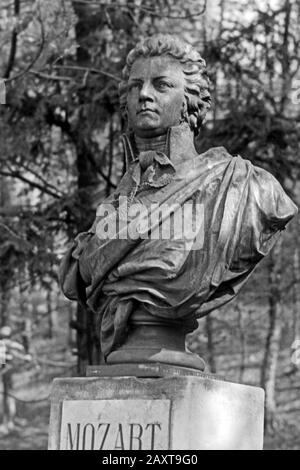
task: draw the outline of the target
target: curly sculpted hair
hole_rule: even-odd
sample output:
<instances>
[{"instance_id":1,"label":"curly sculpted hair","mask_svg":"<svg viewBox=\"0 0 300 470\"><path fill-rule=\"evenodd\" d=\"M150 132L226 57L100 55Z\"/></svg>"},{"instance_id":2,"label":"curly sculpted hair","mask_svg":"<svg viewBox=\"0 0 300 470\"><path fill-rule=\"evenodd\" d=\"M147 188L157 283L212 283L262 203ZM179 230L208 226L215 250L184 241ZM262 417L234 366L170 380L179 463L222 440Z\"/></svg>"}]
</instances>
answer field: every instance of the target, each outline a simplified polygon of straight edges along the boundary
<instances>
[{"instance_id":1,"label":"curly sculpted hair","mask_svg":"<svg viewBox=\"0 0 300 470\"><path fill-rule=\"evenodd\" d=\"M182 64L182 68L185 78L185 95L187 106L187 111L184 118L189 124L191 129L197 134L202 123L211 104L211 98L209 90L209 80L206 69L206 62L197 51L194 47L175 36L171 35L158 34L144 39L135 46L128 54L122 76L122 80L119 86L120 100L120 104L121 110L125 119L127 118L127 87L132 65L138 58L143 57L145 58L166 55L178 60Z\"/></svg>"}]
</instances>

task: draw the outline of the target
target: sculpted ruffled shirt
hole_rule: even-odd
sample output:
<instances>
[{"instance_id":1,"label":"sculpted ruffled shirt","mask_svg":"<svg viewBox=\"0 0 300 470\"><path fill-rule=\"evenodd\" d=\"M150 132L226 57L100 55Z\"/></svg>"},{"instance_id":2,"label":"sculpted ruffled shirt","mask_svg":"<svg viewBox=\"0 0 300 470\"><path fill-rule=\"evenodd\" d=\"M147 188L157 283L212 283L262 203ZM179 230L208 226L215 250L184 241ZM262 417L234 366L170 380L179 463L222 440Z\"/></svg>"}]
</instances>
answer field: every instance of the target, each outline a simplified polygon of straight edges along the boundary
<instances>
[{"instance_id":1,"label":"sculpted ruffled shirt","mask_svg":"<svg viewBox=\"0 0 300 470\"><path fill-rule=\"evenodd\" d=\"M158 152L142 156L151 162L143 174L139 159L134 156L129 139L125 139L125 148L128 164L127 170L116 191L102 203L111 204L118 215L124 217L119 206L120 196L126 199L129 208L138 202L147 208L166 206L183 208L187 203L193 203L193 207L199 208L200 223L193 239L185 236L164 238L160 236L151 237L163 220L152 217L146 230L137 237L101 239L98 229L103 216L99 214L89 232L80 234L64 258L61 267L61 281L63 291L68 298L77 300L87 305L98 315L100 322L100 335L103 352L106 356L122 342L131 313L139 302L151 315L170 319L193 320L228 302L236 295L259 261L269 253L280 232L297 212L297 208L274 177L264 170L239 157L233 157L223 148L213 148L200 156L194 148L193 136L187 125L170 128L168 155ZM191 219L196 218L197 212L193 211Z\"/></svg>"}]
</instances>

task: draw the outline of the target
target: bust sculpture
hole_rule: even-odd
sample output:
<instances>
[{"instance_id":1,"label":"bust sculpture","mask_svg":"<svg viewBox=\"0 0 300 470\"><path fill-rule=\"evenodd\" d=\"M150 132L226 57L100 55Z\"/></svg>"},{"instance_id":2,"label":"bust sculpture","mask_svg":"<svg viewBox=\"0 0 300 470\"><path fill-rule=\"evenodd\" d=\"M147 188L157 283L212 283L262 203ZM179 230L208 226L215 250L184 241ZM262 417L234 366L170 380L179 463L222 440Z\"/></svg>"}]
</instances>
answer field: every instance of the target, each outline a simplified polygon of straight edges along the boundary
<instances>
[{"instance_id":1,"label":"bust sculpture","mask_svg":"<svg viewBox=\"0 0 300 470\"><path fill-rule=\"evenodd\" d=\"M155 35L140 42L128 55L120 88L121 110L128 123L128 131L124 137L127 169L116 190L100 205L95 222L88 232L79 234L63 260L61 268L62 289L66 296L89 306L97 317L102 350L108 363L137 361L171 363L202 369L204 363L184 351L184 335L198 326L196 320L234 298L259 262L268 254L281 232L298 210L276 179L270 174L238 156L231 156L223 147L213 148L201 155L196 152L194 142L211 102L205 61L194 48L177 37L166 35ZM138 204L146 208L154 207L157 214L163 205L180 209L189 203L197 210L180 214L185 217L184 224L193 224L197 214L202 218L193 238L184 235L165 238L158 235L164 218L148 217L146 230L137 231L135 236L120 236L133 218L132 206ZM108 220L102 209L108 206L115 210L116 233L110 237L103 237L103 227ZM125 214L122 204L126 202Z\"/></svg>"}]
</instances>

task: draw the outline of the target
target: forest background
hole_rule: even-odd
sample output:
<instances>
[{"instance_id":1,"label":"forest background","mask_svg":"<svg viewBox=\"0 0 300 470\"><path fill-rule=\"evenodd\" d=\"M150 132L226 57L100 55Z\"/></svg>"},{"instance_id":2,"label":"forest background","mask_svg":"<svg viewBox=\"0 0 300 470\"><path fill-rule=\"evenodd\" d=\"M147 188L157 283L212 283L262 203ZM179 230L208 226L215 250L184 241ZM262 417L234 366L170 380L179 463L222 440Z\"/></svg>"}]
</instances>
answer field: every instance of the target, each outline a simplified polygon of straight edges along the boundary
<instances>
[{"instance_id":1,"label":"forest background","mask_svg":"<svg viewBox=\"0 0 300 470\"><path fill-rule=\"evenodd\" d=\"M79 306L64 299L58 285L58 264L69 243L77 233L88 229L94 218L97 205L115 188L124 171L124 157L120 139L124 126L119 112L118 85L126 55L141 37L158 32L178 34L196 47L207 61L213 105L197 142L199 152L221 145L271 172L299 206L300 200L300 169L299 158L300 136L300 3L296 0L93 0L0 0L0 334L6 350L5 363L0 370L0 449L46 449L50 388L53 377L83 375L86 364L93 362L99 349L90 315ZM209 370L231 380L263 387L266 392L265 449L300 449L300 307L299 217L288 226L271 255L259 267L246 287L235 301L200 321L198 330L187 338L188 349L199 353L207 362Z\"/></svg>"}]
</instances>

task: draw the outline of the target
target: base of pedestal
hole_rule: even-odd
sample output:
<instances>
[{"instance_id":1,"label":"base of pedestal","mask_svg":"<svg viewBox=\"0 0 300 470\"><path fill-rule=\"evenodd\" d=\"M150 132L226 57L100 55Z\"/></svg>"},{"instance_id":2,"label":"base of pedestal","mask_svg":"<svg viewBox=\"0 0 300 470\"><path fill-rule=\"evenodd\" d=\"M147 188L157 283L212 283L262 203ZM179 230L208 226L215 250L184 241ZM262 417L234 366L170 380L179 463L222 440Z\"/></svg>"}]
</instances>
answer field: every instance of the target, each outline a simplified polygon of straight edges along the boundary
<instances>
[{"instance_id":1,"label":"base of pedestal","mask_svg":"<svg viewBox=\"0 0 300 470\"><path fill-rule=\"evenodd\" d=\"M136 364L143 362L151 364L152 363L157 363L173 365L180 367L196 369L196 370L205 371L205 363L203 359L196 354L183 351L176 351L163 348L164 349L153 350L138 348L131 348L130 350L120 349L109 354L107 358L107 365L119 365L131 363Z\"/></svg>"},{"instance_id":2,"label":"base of pedestal","mask_svg":"<svg viewBox=\"0 0 300 470\"><path fill-rule=\"evenodd\" d=\"M198 369L196 370L205 371L205 361L197 354L186 351L185 344L186 335L194 330L198 325L196 320L185 321L173 320L155 317L144 310L140 308L131 315L129 322L126 341L116 349L109 353L106 359L107 365L149 363L159 363L173 365L180 367Z\"/></svg>"},{"instance_id":3,"label":"base of pedestal","mask_svg":"<svg viewBox=\"0 0 300 470\"><path fill-rule=\"evenodd\" d=\"M189 371L185 370L182 375L161 378L121 377L109 376L80 378L54 379L51 397L51 411L49 435L49 449L74 450L88 449L99 450L172 450L263 449L263 439L264 392L260 388L232 383L195 371L195 375L184 375ZM104 375L106 366L100 366L99 372Z\"/></svg>"}]
</instances>

